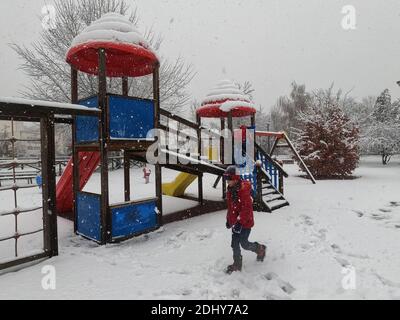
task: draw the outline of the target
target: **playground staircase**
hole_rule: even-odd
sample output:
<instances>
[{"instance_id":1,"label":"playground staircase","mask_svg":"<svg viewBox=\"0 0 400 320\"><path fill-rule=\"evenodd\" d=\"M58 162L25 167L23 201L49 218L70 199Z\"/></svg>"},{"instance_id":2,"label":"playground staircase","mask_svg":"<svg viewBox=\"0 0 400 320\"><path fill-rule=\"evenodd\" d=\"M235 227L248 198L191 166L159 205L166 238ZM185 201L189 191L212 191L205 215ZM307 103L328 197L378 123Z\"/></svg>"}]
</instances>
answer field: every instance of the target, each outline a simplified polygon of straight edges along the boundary
<instances>
[{"instance_id":1,"label":"playground staircase","mask_svg":"<svg viewBox=\"0 0 400 320\"><path fill-rule=\"evenodd\" d=\"M270 212L270 213L279 209L290 205L288 201L285 199L284 195L277 190L275 186L271 183L267 173L263 170L261 170L261 182L260 184L261 190L258 190L259 194L258 197L258 201L256 201L255 209L264 212Z\"/></svg>"},{"instance_id":2,"label":"playground staircase","mask_svg":"<svg viewBox=\"0 0 400 320\"><path fill-rule=\"evenodd\" d=\"M255 183L257 184L256 190L255 209L264 212L271 212L290 205L283 195L284 189L283 182L283 178L288 176L288 175L281 165L274 160L269 155L260 145L256 144L256 157L261 167L257 168L256 179Z\"/></svg>"}]
</instances>

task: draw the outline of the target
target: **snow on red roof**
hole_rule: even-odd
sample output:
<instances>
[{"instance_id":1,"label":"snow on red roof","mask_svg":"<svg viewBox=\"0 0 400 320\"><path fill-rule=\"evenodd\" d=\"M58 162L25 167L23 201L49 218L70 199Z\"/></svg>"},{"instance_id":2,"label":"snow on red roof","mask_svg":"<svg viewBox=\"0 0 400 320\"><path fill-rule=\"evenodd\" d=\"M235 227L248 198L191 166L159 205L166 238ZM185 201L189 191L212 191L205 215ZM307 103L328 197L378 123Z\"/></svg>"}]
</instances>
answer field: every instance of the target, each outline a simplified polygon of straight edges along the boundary
<instances>
[{"instance_id":1,"label":"snow on red roof","mask_svg":"<svg viewBox=\"0 0 400 320\"><path fill-rule=\"evenodd\" d=\"M153 52L148 43L131 22L123 15L116 13L109 13L104 15L82 31L73 41L70 49L67 54L67 62L79 70L86 73L96 75L98 74L98 49L103 48L106 50L106 62L107 76L112 77L137 77L147 75L152 73L159 60L155 52Z\"/></svg>"},{"instance_id":2,"label":"snow on red roof","mask_svg":"<svg viewBox=\"0 0 400 320\"><path fill-rule=\"evenodd\" d=\"M208 118L223 118L228 116L231 111L233 116L234 117L243 117L255 114L256 110L250 98L244 94L234 82L230 80L221 80L210 92L203 101L201 105L197 110L197 114L201 117Z\"/></svg>"}]
</instances>

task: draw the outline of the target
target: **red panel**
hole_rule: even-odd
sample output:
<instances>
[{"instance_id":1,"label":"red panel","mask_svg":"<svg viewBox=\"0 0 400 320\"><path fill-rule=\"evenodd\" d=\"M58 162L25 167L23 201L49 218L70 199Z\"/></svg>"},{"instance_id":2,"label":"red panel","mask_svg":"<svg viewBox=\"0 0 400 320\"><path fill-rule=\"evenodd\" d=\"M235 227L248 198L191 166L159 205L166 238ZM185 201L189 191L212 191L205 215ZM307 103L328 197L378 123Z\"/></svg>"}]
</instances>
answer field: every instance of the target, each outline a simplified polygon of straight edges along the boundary
<instances>
[{"instance_id":1,"label":"red panel","mask_svg":"<svg viewBox=\"0 0 400 320\"><path fill-rule=\"evenodd\" d=\"M99 41L97 42L90 42L76 46L70 49L67 55L67 62L78 70L87 73L87 74L98 75L98 49L103 48L106 50L106 61L107 77L138 77L148 75L153 73L155 67L159 62L155 54L151 51L139 45Z\"/></svg>"},{"instance_id":2,"label":"red panel","mask_svg":"<svg viewBox=\"0 0 400 320\"><path fill-rule=\"evenodd\" d=\"M63 175L59 181L57 185L56 195L57 203L57 213L65 215L73 220L72 212L73 198L73 191L72 187L73 177L73 171L72 160L70 160L65 170ZM98 166L100 162L100 152L84 152L80 154L79 161L80 183L80 190L83 190L88 181Z\"/></svg>"}]
</instances>

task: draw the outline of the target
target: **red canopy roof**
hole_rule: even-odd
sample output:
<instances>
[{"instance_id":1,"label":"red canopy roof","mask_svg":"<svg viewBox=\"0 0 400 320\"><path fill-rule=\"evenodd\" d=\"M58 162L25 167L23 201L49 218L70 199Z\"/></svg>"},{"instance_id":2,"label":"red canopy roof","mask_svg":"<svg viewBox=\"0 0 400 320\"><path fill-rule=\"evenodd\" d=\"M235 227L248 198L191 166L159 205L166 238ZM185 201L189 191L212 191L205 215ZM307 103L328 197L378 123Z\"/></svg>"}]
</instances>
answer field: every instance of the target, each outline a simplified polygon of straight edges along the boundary
<instances>
[{"instance_id":1,"label":"red canopy roof","mask_svg":"<svg viewBox=\"0 0 400 320\"><path fill-rule=\"evenodd\" d=\"M220 108L224 103L228 101L233 101L231 100L223 100L225 101L220 101L207 104L202 106L197 109L197 115L203 118L226 118L229 116L229 112L225 112ZM243 105L244 106L240 106L240 102L238 102L238 107L232 108L231 113L232 111L232 116L236 118L250 116L254 115L257 112L255 108Z\"/></svg>"},{"instance_id":2,"label":"red canopy roof","mask_svg":"<svg viewBox=\"0 0 400 320\"><path fill-rule=\"evenodd\" d=\"M87 74L98 75L99 65L98 50L103 47L106 51L106 73L108 77L138 77L148 75L152 73L159 62L157 56L150 50L139 45L124 43L120 43L105 41L93 41L75 46L70 49L67 55L67 62L78 70L87 73Z\"/></svg>"}]
</instances>

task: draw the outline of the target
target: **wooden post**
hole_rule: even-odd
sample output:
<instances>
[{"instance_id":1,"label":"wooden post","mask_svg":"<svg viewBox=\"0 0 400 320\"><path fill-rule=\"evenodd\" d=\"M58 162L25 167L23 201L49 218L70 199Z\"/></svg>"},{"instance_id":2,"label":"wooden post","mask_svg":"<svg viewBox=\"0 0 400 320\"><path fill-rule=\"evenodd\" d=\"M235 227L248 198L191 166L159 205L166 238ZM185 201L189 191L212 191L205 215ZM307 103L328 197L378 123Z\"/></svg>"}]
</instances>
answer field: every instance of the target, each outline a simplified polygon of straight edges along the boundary
<instances>
[{"instance_id":1,"label":"wooden post","mask_svg":"<svg viewBox=\"0 0 400 320\"><path fill-rule=\"evenodd\" d=\"M169 142L170 144L170 135L171 137L170 130L170 121L171 119L167 117L166 122L167 120L166 124L165 141L165 145L162 146L168 151L170 150ZM166 155L166 159L165 159L167 163L170 163L170 154L168 153Z\"/></svg>"},{"instance_id":2,"label":"wooden post","mask_svg":"<svg viewBox=\"0 0 400 320\"><path fill-rule=\"evenodd\" d=\"M255 128L254 129L254 139L252 149L253 147L254 153L254 160L256 163L257 159L257 155L255 151L256 141L256 116L255 114L251 116L251 127ZM246 140L247 142L247 138L246 136Z\"/></svg>"},{"instance_id":3,"label":"wooden post","mask_svg":"<svg viewBox=\"0 0 400 320\"><path fill-rule=\"evenodd\" d=\"M44 236L44 248L46 252L50 254L50 256L54 256L58 255L57 217L56 206L56 181L55 158L55 149L54 120L54 116L41 119L41 141L42 145L41 156L42 164L43 186L43 214Z\"/></svg>"},{"instance_id":4,"label":"wooden post","mask_svg":"<svg viewBox=\"0 0 400 320\"><path fill-rule=\"evenodd\" d=\"M158 164L155 167L156 188L157 205L158 211L158 225L161 226L163 225L163 200L162 195L163 197L162 188L162 166Z\"/></svg>"},{"instance_id":5,"label":"wooden post","mask_svg":"<svg viewBox=\"0 0 400 320\"><path fill-rule=\"evenodd\" d=\"M220 151L221 163L224 164L224 159L225 155L224 144L225 143L224 138L222 133L224 132L225 128L225 119L223 118L221 118L221 130L220 147Z\"/></svg>"},{"instance_id":6,"label":"wooden post","mask_svg":"<svg viewBox=\"0 0 400 320\"><path fill-rule=\"evenodd\" d=\"M122 77L122 95L124 96L128 96L129 94L129 86L128 77Z\"/></svg>"},{"instance_id":7,"label":"wooden post","mask_svg":"<svg viewBox=\"0 0 400 320\"><path fill-rule=\"evenodd\" d=\"M201 131L202 124L202 120L200 116L198 114L196 117L198 129L197 128L198 142L198 146L199 160L201 160L202 154L202 129ZM199 202L202 206L204 203L204 199L203 180L203 174L199 174L198 177L198 186Z\"/></svg>"},{"instance_id":8,"label":"wooden post","mask_svg":"<svg viewBox=\"0 0 400 320\"><path fill-rule=\"evenodd\" d=\"M159 69L160 67L158 63L154 68L153 77L153 93L155 113L154 122L154 128L159 129L160 127L161 114L160 105L160 80ZM163 213L162 190L162 164L159 163L155 165L156 192L158 213L158 222L159 226L163 225ZM158 147L161 148L162 141L158 141Z\"/></svg>"},{"instance_id":9,"label":"wooden post","mask_svg":"<svg viewBox=\"0 0 400 320\"><path fill-rule=\"evenodd\" d=\"M198 187L199 201L200 205L204 205L204 199L203 182L203 174L199 174L198 177Z\"/></svg>"},{"instance_id":10,"label":"wooden post","mask_svg":"<svg viewBox=\"0 0 400 320\"><path fill-rule=\"evenodd\" d=\"M198 115L196 115L196 120L198 128L197 127L198 144L198 150L199 158L197 159L201 160L202 154L202 132L201 128L202 122L201 117Z\"/></svg>"},{"instance_id":11,"label":"wooden post","mask_svg":"<svg viewBox=\"0 0 400 320\"><path fill-rule=\"evenodd\" d=\"M262 191L263 193L262 186L262 170L261 166L256 165L256 170L257 178L256 176L257 181L257 185L256 200L256 206L257 210L261 210L262 196L263 198Z\"/></svg>"},{"instance_id":12,"label":"wooden post","mask_svg":"<svg viewBox=\"0 0 400 320\"><path fill-rule=\"evenodd\" d=\"M71 102L72 104L76 104L78 101L78 70L77 70L73 67L71 67Z\"/></svg>"},{"instance_id":13,"label":"wooden post","mask_svg":"<svg viewBox=\"0 0 400 320\"><path fill-rule=\"evenodd\" d=\"M73 208L74 226L74 231L76 234L78 224L77 197L80 190L80 184L79 161L79 154L77 148L77 130L76 121L77 117L74 117L72 127L72 150L73 156L72 154L73 177L73 203L72 210ZM78 70L71 66L71 104L78 104Z\"/></svg>"},{"instance_id":14,"label":"wooden post","mask_svg":"<svg viewBox=\"0 0 400 320\"><path fill-rule=\"evenodd\" d=\"M124 153L124 188L125 198L125 202L130 202L131 200L131 196L130 177L130 158L127 152L125 150Z\"/></svg>"},{"instance_id":15,"label":"wooden post","mask_svg":"<svg viewBox=\"0 0 400 320\"><path fill-rule=\"evenodd\" d=\"M284 194L284 179L283 175L279 172L278 171L279 179L279 191L283 196Z\"/></svg>"},{"instance_id":16,"label":"wooden post","mask_svg":"<svg viewBox=\"0 0 400 320\"><path fill-rule=\"evenodd\" d=\"M235 154L234 150L235 142L234 136L233 123L233 117L232 112L229 112L228 119L228 129L230 130L232 137L232 160L231 164L235 164Z\"/></svg>"},{"instance_id":17,"label":"wooden post","mask_svg":"<svg viewBox=\"0 0 400 320\"><path fill-rule=\"evenodd\" d=\"M99 51L99 72L98 87L99 107L102 111L101 115L100 128L101 133L100 138L101 168L101 245L111 241L112 237L111 215L109 213L109 190L108 167L108 148L109 134L108 125L107 90L106 67L106 52L104 48L100 48Z\"/></svg>"},{"instance_id":18,"label":"wooden post","mask_svg":"<svg viewBox=\"0 0 400 320\"><path fill-rule=\"evenodd\" d=\"M253 115L251 117L251 126L254 127L256 126L256 117L257 116Z\"/></svg>"},{"instance_id":19,"label":"wooden post","mask_svg":"<svg viewBox=\"0 0 400 320\"><path fill-rule=\"evenodd\" d=\"M225 118L221 118L221 130L220 147L220 151L221 163L224 164L225 164L225 140L223 134L222 134L226 128ZM223 199L226 199L226 192L227 188L226 179L222 177L222 195Z\"/></svg>"}]
</instances>

